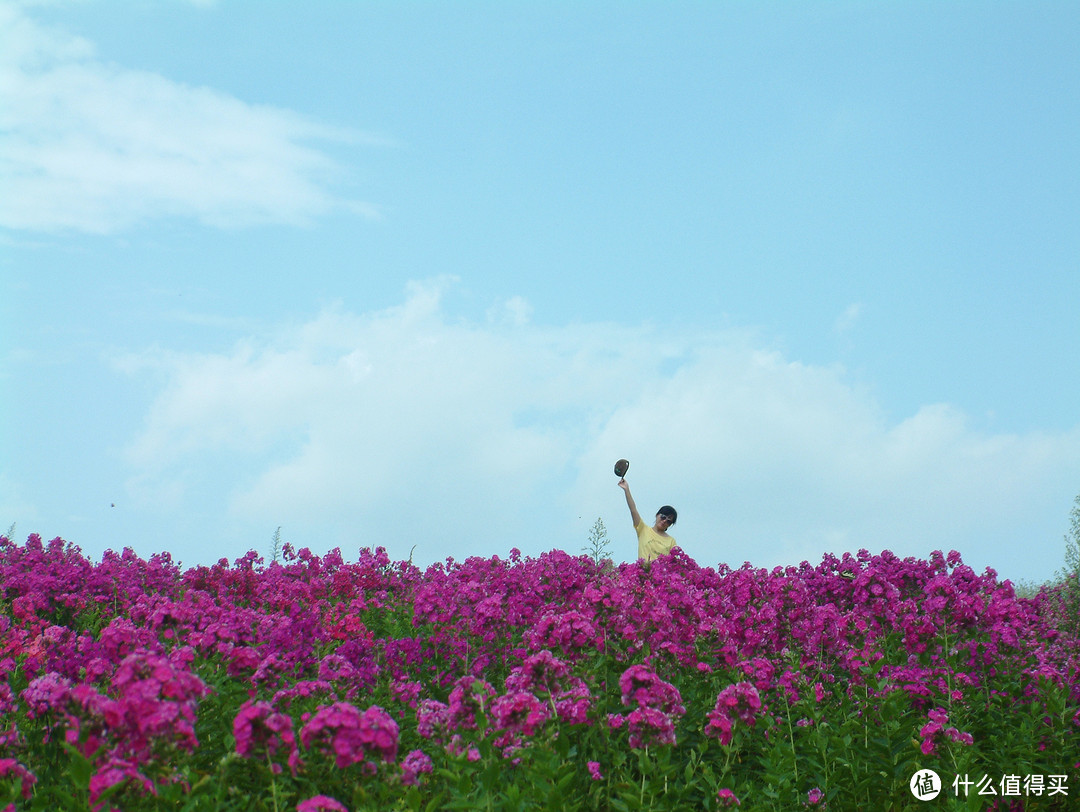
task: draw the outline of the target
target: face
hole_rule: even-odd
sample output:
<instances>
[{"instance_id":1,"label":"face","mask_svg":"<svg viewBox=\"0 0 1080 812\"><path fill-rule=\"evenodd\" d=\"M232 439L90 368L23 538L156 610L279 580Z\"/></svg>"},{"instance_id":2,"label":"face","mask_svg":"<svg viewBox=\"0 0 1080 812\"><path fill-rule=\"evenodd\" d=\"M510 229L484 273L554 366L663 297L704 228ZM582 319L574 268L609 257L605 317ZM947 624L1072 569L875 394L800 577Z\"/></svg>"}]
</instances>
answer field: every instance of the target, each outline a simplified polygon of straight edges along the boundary
<instances>
[{"instance_id":1,"label":"face","mask_svg":"<svg viewBox=\"0 0 1080 812\"><path fill-rule=\"evenodd\" d=\"M656 522L655 526L659 529L665 531L673 524L673 520L668 516L664 514L656 514Z\"/></svg>"}]
</instances>

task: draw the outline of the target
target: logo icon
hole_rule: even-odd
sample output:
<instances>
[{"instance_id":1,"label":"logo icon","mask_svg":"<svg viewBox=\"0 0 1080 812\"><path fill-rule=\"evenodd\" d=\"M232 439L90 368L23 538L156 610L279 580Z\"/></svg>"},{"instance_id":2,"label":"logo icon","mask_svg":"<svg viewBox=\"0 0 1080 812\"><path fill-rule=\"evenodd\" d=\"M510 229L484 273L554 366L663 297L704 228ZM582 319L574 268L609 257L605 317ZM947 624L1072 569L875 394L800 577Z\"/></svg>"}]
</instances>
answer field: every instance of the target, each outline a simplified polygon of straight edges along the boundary
<instances>
[{"instance_id":1,"label":"logo icon","mask_svg":"<svg viewBox=\"0 0 1080 812\"><path fill-rule=\"evenodd\" d=\"M909 782L910 789L915 798L921 801L927 801L932 800L938 796L942 788L941 779L935 771L929 769L917 770Z\"/></svg>"}]
</instances>

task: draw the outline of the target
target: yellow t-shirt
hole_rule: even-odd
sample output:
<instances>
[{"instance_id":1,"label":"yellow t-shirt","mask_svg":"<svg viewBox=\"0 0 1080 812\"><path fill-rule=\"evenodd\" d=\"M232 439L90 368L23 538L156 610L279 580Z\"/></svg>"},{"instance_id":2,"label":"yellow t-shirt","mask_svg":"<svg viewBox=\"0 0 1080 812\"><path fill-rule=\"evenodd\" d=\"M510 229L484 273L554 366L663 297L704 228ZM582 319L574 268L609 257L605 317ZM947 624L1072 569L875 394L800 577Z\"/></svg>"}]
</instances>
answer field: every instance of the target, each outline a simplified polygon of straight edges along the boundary
<instances>
[{"instance_id":1,"label":"yellow t-shirt","mask_svg":"<svg viewBox=\"0 0 1080 812\"><path fill-rule=\"evenodd\" d=\"M662 555L669 554L676 543L674 536L661 536L652 527L647 525L642 519L634 526L638 537L638 558L647 561L651 561Z\"/></svg>"}]
</instances>

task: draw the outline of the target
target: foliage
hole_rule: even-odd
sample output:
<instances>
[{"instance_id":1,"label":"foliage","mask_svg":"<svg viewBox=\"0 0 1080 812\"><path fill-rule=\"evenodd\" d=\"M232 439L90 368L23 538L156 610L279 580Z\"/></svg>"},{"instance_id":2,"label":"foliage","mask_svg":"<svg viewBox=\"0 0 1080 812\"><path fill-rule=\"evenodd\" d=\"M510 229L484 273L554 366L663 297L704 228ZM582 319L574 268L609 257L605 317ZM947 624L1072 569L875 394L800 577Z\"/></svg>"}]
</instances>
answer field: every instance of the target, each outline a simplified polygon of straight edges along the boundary
<instances>
[{"instance_id":1,"label":"foliage","mask_svg":"<svg viewBox=\"0 0 1080 812\"><path fill-rule=\"evenodd\" d=\"M598 566L610 559L610 541L603 519L599 517L590 529L583 551Z\"/></svg>"},{"instance_id":2,"label":"foliage","mask_svg":"<svg viewBox=\"0 0 1080 812\"><path fill-rule=\"evenodd\" d=\"M1046 589L1057 602L1057 625L1064 633L1074 637L1080 637L1080 495L1077 495L1070 513L1070 528L1064 539L1065 545L1065 566L1058 574L1058 582Z\"/></svg>"},{"instance_id":3,"label":"foliage","mask_svg":"<svg viewBox=\"0 0 1080 812\"><path fill-rule=\"evenodd\" d=\"M677 550L655 562L619 565L555 551L533 558L448 560L424 570L365 548L351 564L336 550L320 557L283 543L280 560L267 563L256 554L182 571L166 553L143 560L127 549L91 563L73 544L31 536L24 545L0 538L0 810L298 810L689 810L922 809L908 784L920 771L936 770L949 803L968 809L1071 809L1080 794L1080 643L1055 625L1062 602L1049 590L1024 600L989 570L979 576L953 553L918 560L865 552L774 570L700 567Z\"/></svg>"},{"instance_id":4,"label":"foliage","mask_svg":"<svg viewBox=\"0 0 1080 812\"><path fill-rule=\"evenodd\" d=\"M282 546L281 527L278 526L273 535L271 541L271 562L274 563L278 562L282 551Z\"/></svg>"}]
</instances>

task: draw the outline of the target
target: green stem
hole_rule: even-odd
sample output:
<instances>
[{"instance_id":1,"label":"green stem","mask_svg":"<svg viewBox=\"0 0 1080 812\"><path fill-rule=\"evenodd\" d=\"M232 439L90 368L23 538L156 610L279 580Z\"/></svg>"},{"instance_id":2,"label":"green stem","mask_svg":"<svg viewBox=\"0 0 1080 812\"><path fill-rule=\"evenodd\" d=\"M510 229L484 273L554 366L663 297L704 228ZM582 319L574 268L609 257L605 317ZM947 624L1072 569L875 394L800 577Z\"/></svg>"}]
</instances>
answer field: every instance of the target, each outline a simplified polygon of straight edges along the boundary
<instances>
[{"instance_id":1,"label":"green stem","mask_svg":"<svg viewBox=\"0 0 1080 812\"><path fill-rule=\"evenodd\" d=\"M643 769L642 770L641 787L639 799L639 808L644 809L644 800L646 777L646 769L643 768L647 765L648 757L648 745L644 749L644 758L642 762Z\"/></svg>"},{"instance_id":2,"label":"green stem","mask_svg":"<svg viewBox=\"0 0 1080 812\"><path fill-rule=\"evenodd\" d=\"M792 757L796 788L799 784L799 777L795 745L793 733L793 727L791 722L790 703L786 694L784 692L785 712L790 743L792 748Z\"/></svg>"},{"instance_id":3,"label":"green stem","mask_svg":"<svg viewBox=\"0 0 1080 812\"><path fill-rule=\"evenodd\" d=\"M266 755L268 765L270 774L271 790L272 800L274 812L280 812L278 804L277 791L273 763L271 760L269 749L268 748Z\"/></svg>"}]
</instances>

